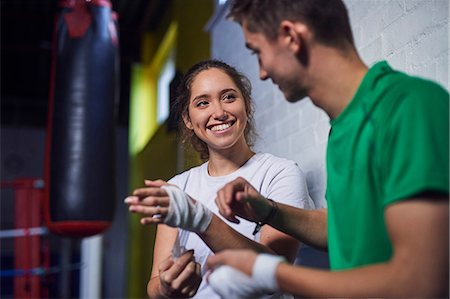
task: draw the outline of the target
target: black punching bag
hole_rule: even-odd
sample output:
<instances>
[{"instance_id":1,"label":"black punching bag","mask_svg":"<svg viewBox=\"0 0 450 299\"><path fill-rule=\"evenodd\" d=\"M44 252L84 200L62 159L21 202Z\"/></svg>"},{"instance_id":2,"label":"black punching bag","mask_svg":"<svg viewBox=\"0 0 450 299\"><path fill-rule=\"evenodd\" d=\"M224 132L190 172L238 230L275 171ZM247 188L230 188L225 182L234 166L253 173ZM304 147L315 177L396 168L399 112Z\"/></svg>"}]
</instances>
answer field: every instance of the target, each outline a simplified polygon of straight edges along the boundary
<instances>
[{"instance_id":1,"label":"black punching bag","mask_svg":"<svg viewBox=\"0 0 450 299\"><path fill-rule=\"evenodd\" d=\"M118 95L119 53L116 16L109 0L69 0L60 2L61 11L56 20L53 53L52 74L50 90L46 150L46 195L45 217L47 226L51 232L68 237L84 237L101 233L110 226L113 219L115 202L115 145L116 99Z\"/></svg>"}]
</instances>

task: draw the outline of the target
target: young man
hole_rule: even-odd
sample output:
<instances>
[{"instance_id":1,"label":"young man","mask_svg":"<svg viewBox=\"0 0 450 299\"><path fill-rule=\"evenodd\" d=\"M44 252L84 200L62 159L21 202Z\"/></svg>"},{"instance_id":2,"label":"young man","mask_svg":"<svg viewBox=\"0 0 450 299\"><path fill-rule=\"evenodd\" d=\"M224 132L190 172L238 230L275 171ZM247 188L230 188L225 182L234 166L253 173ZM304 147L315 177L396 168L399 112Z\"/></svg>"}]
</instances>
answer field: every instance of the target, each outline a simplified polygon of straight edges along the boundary
<instances>
[{"instance_id":1,"label":"young man","mask_svg":"<svg viewBox=\"0 0 450 299\"><path fill-rule=\"evenodd\" d=\"M246 251L224 251L209 259L208 266L213 270L209 278L210 284L225 296L229 291L242 297L256 296L260 290L279 290L305 297L448 297L449 263L449 94L437 84L392 70L386 62L379 62L369 69L364 65L355 48L346 9L341 0L238 0L231 5L230 16L241 25L248 48L258 56L261 80L270 78L281 90L289 102L296 102L307 96L332 119L327 151L327 209L308 211L280 204L276 205L264 198L245 179L239 178L227 184L218 192L216 202L222 215L231 222L238 222L237 216L271 226L295 237L302 242L329 251L331 271L327 271L289 265L274 256ZM253 280L253 288L240 289L236 277Z\"/></svg>"}]
</instances>

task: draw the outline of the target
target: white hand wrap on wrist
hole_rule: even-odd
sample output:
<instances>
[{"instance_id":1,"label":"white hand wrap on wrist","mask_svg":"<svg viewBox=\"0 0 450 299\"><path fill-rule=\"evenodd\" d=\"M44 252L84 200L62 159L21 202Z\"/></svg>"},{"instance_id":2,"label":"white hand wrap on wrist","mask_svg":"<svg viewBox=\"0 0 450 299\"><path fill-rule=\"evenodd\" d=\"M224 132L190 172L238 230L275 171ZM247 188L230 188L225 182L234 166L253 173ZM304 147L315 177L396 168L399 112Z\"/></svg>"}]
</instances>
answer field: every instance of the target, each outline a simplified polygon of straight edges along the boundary
<instances>
[{"instance_id":1,"label":"white hand wrap on wrist","mask_svg":"<svg viewBox=\"0 0 450 299\"><path fill-rule=\"evenodd\" d=\"M263 295L268 295L263 293L257 288L254 280L250 277L236 269L226 265L216 268L213 273L209 275L208 282L214 290L217 293L223 298L231 299L246 298L257 298Z\"/></svg>"},{"instance_id":2,"label":"white hand wrap on wrist","mask_svg":"<svg viewBox=\"0 0 450 299\"><path fill-rule=\"evenodd\" d=\"M267 254L259 254L256 259L252 271L252 278L262 287L267 291L272 292L276 291L278 289L278 285L276 279L276 269L279 263L284 261L284 257Z\"/></svg>"},{"instance_id":3,"label":"white hand wrap on wrist","mask_svg":"<svg viewBox=\"0 0 450 299\"><path fill-rule=\"evenodd\" d=\"M256 259L255 263L252 270L252 276L250 277L234 268L226 265L220 266L211 273L208 278L208 282L217 293L224 298L258 298L265 297L276 292L278 289L278 285L276 279L276 269L279 263L284 261L283 257L266 254L259 254Z\"/></svg>"},{"instance_id":4,"label":"white hand wrap on wrist","mask_svg":"<svg viewBox=\"0 0 450 299\"><path fill-rule=\"evenodd\" d=\"M167 216L165 217L164 222L166 224L173 227L177 227L194 232L203 233L208 227L212 219L213 213L202 204L193 200L186 193L175 186L166 185L161 187L169 194L170 202Z\"/></svg>"}]
</instances>

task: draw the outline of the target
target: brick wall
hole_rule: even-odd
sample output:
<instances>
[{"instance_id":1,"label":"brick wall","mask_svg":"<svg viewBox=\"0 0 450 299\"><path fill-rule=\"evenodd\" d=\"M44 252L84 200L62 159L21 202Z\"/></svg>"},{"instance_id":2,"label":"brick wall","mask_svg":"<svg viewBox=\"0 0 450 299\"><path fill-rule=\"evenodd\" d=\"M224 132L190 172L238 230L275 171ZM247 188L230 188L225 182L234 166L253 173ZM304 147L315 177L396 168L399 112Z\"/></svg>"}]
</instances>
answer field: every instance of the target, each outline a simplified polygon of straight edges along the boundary
<instances>
[{"instance_id":1,"label":"brick wall","mask_svg":"<svg viewBox=\"0 0 450 299\"><path fill-rule=\"evenodd\" d=\"M307 99L294 104L286 102L277 88L269 81L261 82L258 77L258 66L256 60L245 47L242 33L238 25L225 19L222 11L210 24L213 58L221 59L235 66L252 80L253 94L256 107L255 118L259 139L254 150L267 152L295 160L306 174L309 191L317 206L321 207L326 206L324 196L326 184L325 163L325 154L329 125L328 117ZM369 66L379 60L386 60L395 68L419 76L429 78L438 82L448 89L449 41L449 0L344 0L348 8L356 44L363 60Z\"/></svg>"}]
</instances>

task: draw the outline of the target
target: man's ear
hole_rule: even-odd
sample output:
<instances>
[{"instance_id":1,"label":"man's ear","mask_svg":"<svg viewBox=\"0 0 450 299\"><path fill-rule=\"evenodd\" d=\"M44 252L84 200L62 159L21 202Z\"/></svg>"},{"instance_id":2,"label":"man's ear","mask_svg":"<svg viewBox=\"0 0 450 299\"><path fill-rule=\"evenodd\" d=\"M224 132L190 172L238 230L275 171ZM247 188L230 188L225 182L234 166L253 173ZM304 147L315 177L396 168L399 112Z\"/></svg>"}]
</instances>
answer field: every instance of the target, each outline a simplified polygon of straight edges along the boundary
<instances>
[{"instance_id":1,"label":"man's ear","mask_svg":"<svg viewBox=\"0 0 450 299\"><path fill-rule=\"evenodd\" d=\"M188 113L183 113L182 117L183 119L183 121L185 125L188 129L192 130L193 128L188 115L186 114Z\"/></svg>"},{"instance_id":2,"label":"man's ear","mask_svg":"<svg viewBox=\"0 0 450 299\"><path fill-rule=\"evenodd\" d=\"M304 47L303 43L307 28L304 24L287 20L283 20L280 24L279 29L279 41L285 46L292 51L296 53L300 51L302 47Z\"/></svg>"}]
</instances>

